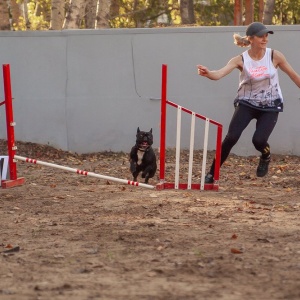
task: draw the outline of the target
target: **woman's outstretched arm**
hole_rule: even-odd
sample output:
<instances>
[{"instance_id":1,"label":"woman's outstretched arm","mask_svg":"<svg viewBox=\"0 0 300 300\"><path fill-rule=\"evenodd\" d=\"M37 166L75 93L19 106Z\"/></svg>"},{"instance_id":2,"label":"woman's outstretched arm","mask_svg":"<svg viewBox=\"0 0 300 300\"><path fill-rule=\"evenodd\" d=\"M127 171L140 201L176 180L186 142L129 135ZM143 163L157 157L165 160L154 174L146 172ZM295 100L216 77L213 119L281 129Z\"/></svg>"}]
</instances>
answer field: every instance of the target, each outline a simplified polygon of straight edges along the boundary
<instances>
[{"instance_id":1,"label":"woman's outstretched arm","mask_svg":"<svg viewBox=\"0 0 300 300\"><path fill-rule=\"evenodd\" d=\"M238 68L236 69L242 70L243 66L243 63L241 55L238 55L230 60L224 67L218 70L215 70L211 71L206 67L202 65L197 65L199 75L202 76L206 77L212 80L218 80L229 74L235 69Z\"/></svg>"}]
</instances>

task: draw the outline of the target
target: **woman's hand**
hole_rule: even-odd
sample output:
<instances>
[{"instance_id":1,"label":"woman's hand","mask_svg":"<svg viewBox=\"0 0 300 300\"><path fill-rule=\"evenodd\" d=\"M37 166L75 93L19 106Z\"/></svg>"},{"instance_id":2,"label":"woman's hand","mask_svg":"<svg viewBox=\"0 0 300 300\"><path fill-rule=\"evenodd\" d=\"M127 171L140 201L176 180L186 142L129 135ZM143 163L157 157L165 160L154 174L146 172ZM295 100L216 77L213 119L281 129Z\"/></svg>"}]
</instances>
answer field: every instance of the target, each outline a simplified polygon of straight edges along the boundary
<instances>
[{"instance_id":1,"label":"woman's hand","mask_svg":"<svg viewBox=\"0 0 300 300\"><path fill-rule=\"evenodd\" d=\"M197 65L198 71L198 75L206 77L208 76L209 72L208 68L202 65Z\"/></svg>"}]
</instances>

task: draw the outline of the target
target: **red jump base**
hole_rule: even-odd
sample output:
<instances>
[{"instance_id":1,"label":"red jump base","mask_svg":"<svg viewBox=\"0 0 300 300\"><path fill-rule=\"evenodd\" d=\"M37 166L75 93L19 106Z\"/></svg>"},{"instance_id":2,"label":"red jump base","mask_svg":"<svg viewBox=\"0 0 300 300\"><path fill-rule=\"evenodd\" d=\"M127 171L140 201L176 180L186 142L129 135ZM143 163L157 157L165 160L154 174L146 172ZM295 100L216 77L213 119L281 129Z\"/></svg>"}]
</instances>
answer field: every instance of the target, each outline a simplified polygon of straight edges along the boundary
<instances>
[{"instance_id":1,"label":"red jump base","mask_svg":"<svg viewBox=\"0 0 300 300\"><path fill-rule=\"evenodd\" d=\"M1 183L1 188L6 189L4 188L9 188L23 185L25 181L25 178L24 177L20 177L15 180L3 180Z\"/></svg>"},{"instance_id":2,"label":"red jump base","mask_svg":"<svg viewBox=\"0 0 300 300\"><path fill-rule=\"evenodd\" d=\"M156 185L156 189L158 190L169 189L175 189L175 183L168 183L164 182L166 183L159 183ZM204 184L204 190L211 190L218 191L219 189L219 184L215 183L213 184ZM178 185L178 189L183 190L189 189L188 188L188 184L186 183L179 183ZM194 190L200 190L200 184L191 184L191 189Z\"/></svg>"}]
</instances>

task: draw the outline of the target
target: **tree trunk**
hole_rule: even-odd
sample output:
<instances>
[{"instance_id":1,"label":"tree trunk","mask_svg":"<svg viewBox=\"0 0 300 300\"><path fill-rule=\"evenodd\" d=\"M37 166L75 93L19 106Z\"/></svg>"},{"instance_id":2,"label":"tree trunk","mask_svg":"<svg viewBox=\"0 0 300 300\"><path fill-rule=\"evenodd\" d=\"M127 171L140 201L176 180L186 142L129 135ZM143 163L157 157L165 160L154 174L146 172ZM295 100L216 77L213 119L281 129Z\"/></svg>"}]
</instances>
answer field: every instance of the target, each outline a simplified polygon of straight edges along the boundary
<instances>
[{"instance_id":1,"label":"tree trunk","mask_svg":"<svg viewBox=\"0 0 300 300\"><path fill-rule=\"evenodd\" d=\"M235 26L242 25L243 23L243 1L241 0L235 0L234 9L234 24Z\"/></svg>"},{"instance_id":2,"label":"tree trunk","mask_svg":"<svg viewBox=\"0 0 300 300\"><path fill-rule=\"evenodd\" d=\"M259 20L257 21L262 22L263 22L264 6L264 0L259 0L259 7L258 5L259 13L258 11Z\"/></svg>"},{"instance_id":3,"label":"tree trunk","mask_svg":"<svg viewBox=\"0 0 300 300\"><path fill-rule=\"evenodd\" d=\"M95 29L96 24L97 8L97 0L87 0L86 10L85 15L85 20L86 28L89 29Z\"/></svg>"},{"instance_id":4,"label":"tree trunk","mask_svg":"<svg viewBox=\"0 0 300 300\"><path fill-rule=\"evenodd\" d=\"M13 28L14 24L18 24L21 16L22 16L22 13L20 8L20 4L15 0L8 0L9 5L10 9L11 21L11 25Z\"/></svg>"},{"instance_id":5,"label":"tree trunk","mask_svg":"<svg viewBox=\"0 0 300 300\"><path fill-rule=\"evenodd\" d=\"M253 22L254 18L254 1L252 0L246 0L245 3L245 25L248 25Z\"/></svg>"},{"instance_id":6,"label":"tree trunk","mask_svg":"<svg viewBox=\"0 0 300 300\"><path fill-rule=\"evenodd\" d=\"M180 3L180 8L181 24L194 24L195 22L194 8L193 4L193 0L181 0Z\"/></svg>"},{"instance_id":7,"label":"tree trunk","mask_svg":"<svg viewBox=\"0 0 300 300\"><path fill-rule=\"evenodd\" d=\"M98 0L97 20L96 28L98 29L103 28L110 28L109 22L110 18L110 12L111 0Z\"/></svg>"},{"instance_id":8,"label":"tree trunk","mask_svg":"<svg viewBox=\"0 0 300 300\"><path fill-rule=\"evenodd\" d=\"M69 5L64 22L63 27L63 29L79 29L81 26L81 24L86 5L85 0L70 0Z\"/></svg>"},{"instance_id":9,"label":"tree trunk","mask_svg":"<svg viewBox=\"0 0 300 300\"><path fill-rule=\"evenodd\" d=\"M28 16L28 8L27 6L28 0L23 0L23 5L22 3L23 9L23 17L25 25L25 29L30 29L30 24Z\"/></svg>"},{"instance_id":10,"label":"tree trunk","mask_svg":"<svg viewBox=\"0 0 300 300\"><path fill-rule=\"evenodd\" d=\"M52 0L51 3L52 3L51 7L51 11L50 28L48 29L53 30L61 30L63 25L65 15L64 10L64 1L62 0Z\"/></svg>"},{"instance_id":11,"label":"tree trunk","mask_svg":"<svg viewBox=\"0 0 300 300\"><path fill-rule=\"evenodd\" d=\"M11 29L10 26L9 14L8 3L6 0L2 0L1 2L0 0L0 30L9 30Z\"/></svg>"},{"instance_id":12,"label":"tree trunk","mask_svg":"<svg viewBox=\"0 0 300 300\"><path fill-rule=\"evenodd\" d=\"M114 17L118 15L119 15L120 5L118 1L119 0L111 0L110 14L113 18Z\"/></svg>"},{"instance_id":13,"label":"tree trunk","mask_svg":"<svg viewBox=\"0 0 300 300\"><path fill-rule=\"evenodd\" d=\"M267 25L271 25L275 7L275 0L266 0L265 6L264 10L263 23Z\"/></svg>"}]
</instances>

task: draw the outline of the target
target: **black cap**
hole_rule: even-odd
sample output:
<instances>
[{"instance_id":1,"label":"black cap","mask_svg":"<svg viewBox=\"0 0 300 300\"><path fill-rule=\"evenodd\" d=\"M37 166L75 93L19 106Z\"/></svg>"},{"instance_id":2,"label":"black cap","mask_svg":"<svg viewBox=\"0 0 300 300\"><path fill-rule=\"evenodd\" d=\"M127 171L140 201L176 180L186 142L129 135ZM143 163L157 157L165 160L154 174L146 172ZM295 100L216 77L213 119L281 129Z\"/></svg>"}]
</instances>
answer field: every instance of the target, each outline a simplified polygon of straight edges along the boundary
<instances>
[{"instance_id":1,"label":"black cap","mask_svg":"<svg viewBox=\"0 0 300 300\"><path fill-rule=\"evenodd\" d=\"M246 34L248 36L258 36L258 37L262 36L267 33L273 34L274 32L270 30L268 30L264 24L259 22L253 22L247 27Z\"/></svg>"}]
</instances>

